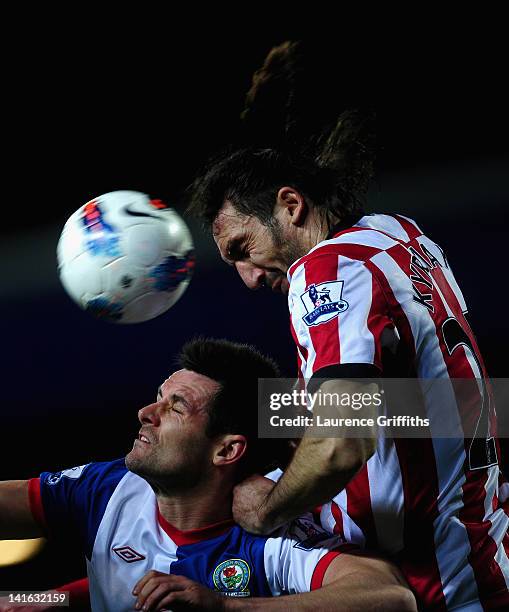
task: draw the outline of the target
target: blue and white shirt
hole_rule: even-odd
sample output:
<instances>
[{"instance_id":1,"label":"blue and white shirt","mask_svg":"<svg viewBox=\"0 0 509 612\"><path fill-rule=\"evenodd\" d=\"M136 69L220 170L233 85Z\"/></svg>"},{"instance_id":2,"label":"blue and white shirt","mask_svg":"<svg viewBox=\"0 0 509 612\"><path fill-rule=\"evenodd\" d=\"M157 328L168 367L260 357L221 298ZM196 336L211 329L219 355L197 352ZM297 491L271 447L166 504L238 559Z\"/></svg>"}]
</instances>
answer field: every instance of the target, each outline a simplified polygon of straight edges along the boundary
<instances>
[{"instance_id":1,"label":"blue and white shirt","mask_svg":"<svg viewBox=\"0 0 509 612\"><path fill-rule=\"evenodd\" d=\"M91 603L94 611L117 612L134 609L135 600L131 589L150 570L185 576L225 595L238 597L253 596L263 597L304 592L320 587L327 567L337 555L351 548L342 538L331 535L313 523L311 515L300 518L268 537L249 534L230 520L192 531L181 531L172 526L160 515L155 494L149 484L142 478L127 470L124 458L112 462L92 463L55 473L44 472L38 479L32 479L29 486L31 506L35 519L51 533L66 533L80 544L86 555Z\"/></svg>"}]
</instances>

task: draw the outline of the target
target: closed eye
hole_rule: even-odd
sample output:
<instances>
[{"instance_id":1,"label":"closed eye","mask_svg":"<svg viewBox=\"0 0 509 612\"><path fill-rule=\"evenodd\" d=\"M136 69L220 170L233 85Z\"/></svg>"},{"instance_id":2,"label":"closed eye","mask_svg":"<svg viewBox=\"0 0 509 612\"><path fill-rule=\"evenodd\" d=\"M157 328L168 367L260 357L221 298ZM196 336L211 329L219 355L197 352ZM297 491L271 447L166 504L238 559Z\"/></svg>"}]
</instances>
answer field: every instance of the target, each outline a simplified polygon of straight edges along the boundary
<instances>
[{"instance_id":1,"label":"closed eye","mask_svg":"<svg viewBox=\"0 0 509 612\"><path fill-rule=\"evenodd\" d=\"M189 404L185 398L177 394L172 394L169 399L172 410L178 413L183 414L189 409Z\"/></svg>"},{"instance_id":2,"label":"closed eye","mask_svg":"<svg viewBox=\"0 0 509 612\"><path fill-rule=\"evenodd\" d=\"M227 246L226 251L227 258L229 262L233 262L238 261L244 259L247 255L247 251L241 240L237 239L233 239L229 241Z\"/></svg>"},{"instance_id":3,"label":"closed eye","mask_svg":"<svg viewBox=\"0 0 509 612\"><path fill-rule=\"evenodd\" d=\"M182 414L190 409L190 405L186 399L182 396L178 394L174 393L166 398L165 402L167 402L169 409ZM157 393L157 401L159 402L163 401L163 394L160 386Z\"/></svg>"}]
</instances>

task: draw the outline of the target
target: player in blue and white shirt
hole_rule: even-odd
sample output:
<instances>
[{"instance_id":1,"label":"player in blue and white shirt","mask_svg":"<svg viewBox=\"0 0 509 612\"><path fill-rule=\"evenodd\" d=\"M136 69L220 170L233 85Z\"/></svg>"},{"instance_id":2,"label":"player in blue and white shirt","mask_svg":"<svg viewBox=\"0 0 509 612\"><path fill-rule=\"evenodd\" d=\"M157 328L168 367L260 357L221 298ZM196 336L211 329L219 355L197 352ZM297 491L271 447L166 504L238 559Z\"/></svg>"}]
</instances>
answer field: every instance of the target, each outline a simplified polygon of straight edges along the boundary
<instances>
[{"instance_id":1,"label":"player in blue and white shirt","mask_svg":"<svg viewBox=\"0 0 509 612\"><path fill-rule=\"evenodd\" d=\"M0 538L34 537L43 534L67 535L80 544L86 555L92 610L114 612L134 609L136 604L145 609L243 609L263 605L264 609L297 609L307 606L335 609L415 610L415 600L396 569L387 562L361 555L342 539L327 533L304 516L269 537L250 535L231 521L232 490L240 478L270 465L271 442L256 439L256 379L276 375L274 364L251 348L223 341L197 340L185 346L181 355L182 369L172 374L160 387L157 400L139 411L141 429L127 458L105 463L93 463L55 473L46 472L34 480L0 483ZM286 594L285 600L250 599L246 597L266 598Z\"/></svg>"}]
</instances>

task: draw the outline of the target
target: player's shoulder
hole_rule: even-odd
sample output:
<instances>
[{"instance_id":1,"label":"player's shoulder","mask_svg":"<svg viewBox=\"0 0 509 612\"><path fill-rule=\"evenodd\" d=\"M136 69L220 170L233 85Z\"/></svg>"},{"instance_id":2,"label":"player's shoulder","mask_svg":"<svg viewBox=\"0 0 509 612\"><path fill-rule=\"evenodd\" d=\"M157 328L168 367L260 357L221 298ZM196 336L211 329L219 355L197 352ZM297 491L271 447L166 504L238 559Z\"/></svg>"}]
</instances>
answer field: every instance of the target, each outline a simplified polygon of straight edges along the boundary
<instances>
[{"instance_id":1,"label":"player's shoulder","mask_svg":"<svg viewBox=\"0 0 509 612\"><path fill-rule=\"evenodd\" d=\"M309 513L302 515L267 535L256 535L243 530L240 526L236 526L230 531L229 540L237 540L236 547L240 556L251 562L256 567L271 565L274 559L286 558L290 550L301 551L301 555L314 550L337 550L347 544L340 536L332 534L324 529L314 521L313 516Z\"/></svg>"},{"instance_id":2,"label":"player's shoulder","mask_svg":"<svg viewBox=\"0 0 509 612\"><path fill-rule=\"evenodd\" d=\"M41 475L41 484L51 487L65 482L79 484L86 483L90 485L104 484L115 485L123 478L128 471L125 462L125 458L110 461L98 462L93 462L54 472L43 472Z\"/></svg>"},{"instance_id":3,"label":"player's shoulder","mask_svg":"<svg viewBox=\"0 0 509 612\"><path fill-rule=\"evenodd\" d=\"M353 225L336 232L316 245L304 256L292 264L289 270L290 279L296 274L310 267L323 265L327 260L336 263L340 256L342 266L348 265L353 267L362 266L374 256L399 244L406 244L423 234L416 222L409 218L398 214L382 214L374 213L362 217Z\"/></svg>"},{"instance_id":4,"label":"player's shoulder","mask_svg":"<svg viewBox=\"0 0 509 612\"><path fill-rule=\"evenodd\" d=\"M406 216L399 214L386 214L375 213L363 216L353 227L363 230L373 232L377 232L400 242L407 243L423 234L422 230L414 220Z\"/></svg>"},{"instance_id":5,"label":"player's shoulder","mask_svg":"<svg viewBox=\"0 0 509 612\"><path fill-rule=\"evenodd\" d=\"M311 513L307 513L298 517L267 537L267 545L272 546L287 542L294 548L306 551L319 548L324 548L335 549L346 543L339 535L335 535L327 531L321 526L316 523Z\"/></svg>"}]
</instances>

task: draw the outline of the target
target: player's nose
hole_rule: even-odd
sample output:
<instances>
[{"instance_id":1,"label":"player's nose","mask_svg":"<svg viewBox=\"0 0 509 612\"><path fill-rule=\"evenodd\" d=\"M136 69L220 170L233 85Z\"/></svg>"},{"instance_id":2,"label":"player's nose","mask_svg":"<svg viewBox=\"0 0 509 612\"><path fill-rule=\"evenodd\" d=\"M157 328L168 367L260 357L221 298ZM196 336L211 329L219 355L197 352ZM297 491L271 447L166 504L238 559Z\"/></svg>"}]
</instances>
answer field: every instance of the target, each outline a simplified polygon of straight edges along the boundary
<instances>
[{"instance_id":1,"label":"player's nose","mask_svg":"<svg viewBox=\"0 0 509 612\"><path fill-rule=\"evenodd\" d=\"M259 289L263 285L265 278L265 274L264 270L247 261L239 261L235 263L235 268L245 284L248 288L254 290Z\"/></svg>"},{"instance_id":2,"label":"player's nose","mask_svg":"<svg viewBox=\"0 0 509 612\"><path fill-rule=\"evenodd\" d=\"M154 403L141 408L138 412L138 418L141 424L147 424L158 425L160 421L159 410L159 403Z\"/></svg>"}]
</instances>

